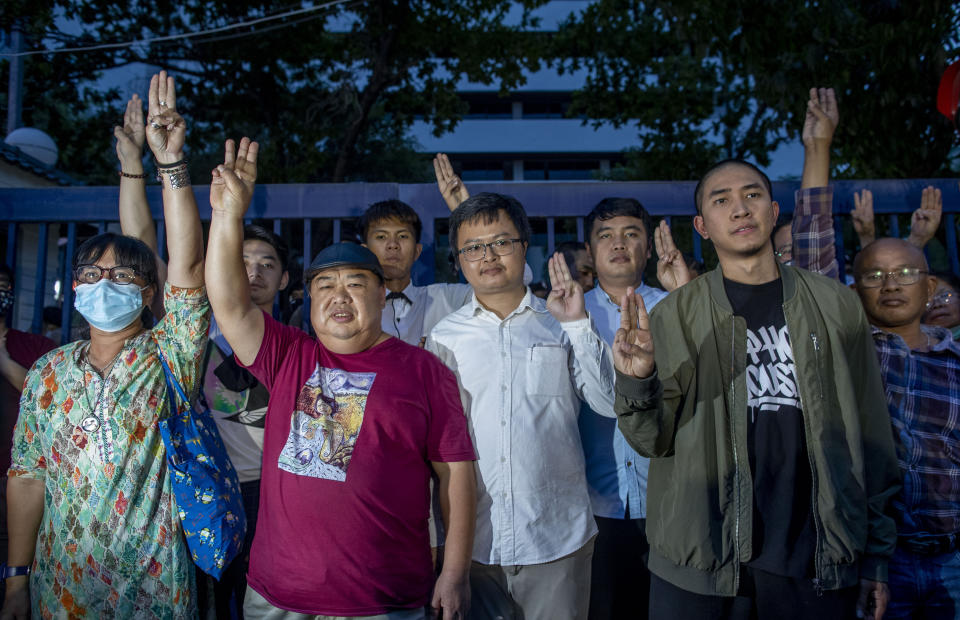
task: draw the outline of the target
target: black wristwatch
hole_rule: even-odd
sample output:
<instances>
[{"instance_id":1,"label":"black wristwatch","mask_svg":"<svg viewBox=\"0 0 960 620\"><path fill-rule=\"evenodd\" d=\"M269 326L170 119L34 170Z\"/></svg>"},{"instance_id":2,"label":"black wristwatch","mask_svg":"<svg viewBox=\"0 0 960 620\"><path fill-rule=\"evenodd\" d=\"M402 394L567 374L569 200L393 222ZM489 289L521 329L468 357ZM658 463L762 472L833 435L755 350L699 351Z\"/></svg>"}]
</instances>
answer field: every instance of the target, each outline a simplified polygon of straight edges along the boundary
<instances>
[{"instance_id":1,"label":"black wristwatch","mask_svg":"<svg viewBox=\"0 0 960 620\"><path fill-rule=\"evenodd\" d=\"M30 571L30 566L9 566L5 563L0 563L0 581L13 577L29 575Z\"/></svg>"}]
</instances>

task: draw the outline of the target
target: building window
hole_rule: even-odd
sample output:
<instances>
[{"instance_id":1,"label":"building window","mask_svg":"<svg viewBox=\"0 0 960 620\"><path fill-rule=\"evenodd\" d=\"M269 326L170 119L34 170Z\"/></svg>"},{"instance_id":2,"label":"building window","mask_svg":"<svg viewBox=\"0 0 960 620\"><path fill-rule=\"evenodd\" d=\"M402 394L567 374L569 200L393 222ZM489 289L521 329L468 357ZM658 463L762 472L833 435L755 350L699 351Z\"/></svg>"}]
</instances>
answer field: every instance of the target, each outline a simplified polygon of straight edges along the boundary
<instances>
[{"instance_id":1,"label":"building window","mask_svg":"<svg viewBox=\"0 0 960 620\"><path fill-rule=\"evenodd\" d=\"M533 181L562 180L591 180L595 178L595 172L599 171L601 167L600 160L524 160L524 180Z\"/></svg>"}]
</instances>

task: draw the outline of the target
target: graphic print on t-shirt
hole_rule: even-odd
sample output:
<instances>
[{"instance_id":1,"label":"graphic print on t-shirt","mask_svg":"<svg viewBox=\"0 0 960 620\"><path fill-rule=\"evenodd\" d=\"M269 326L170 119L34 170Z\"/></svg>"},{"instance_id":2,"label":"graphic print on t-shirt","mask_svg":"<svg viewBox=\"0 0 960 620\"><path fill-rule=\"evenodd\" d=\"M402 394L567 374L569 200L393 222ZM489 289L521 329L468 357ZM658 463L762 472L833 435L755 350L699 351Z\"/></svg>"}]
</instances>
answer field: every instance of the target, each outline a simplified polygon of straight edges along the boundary
<instances>
[{"instance_id":1,"label":"graphic print on t-shirt","mask_svg":"<svg viewBox=\"0 0 960 620\"><path fill-rule=\"evenodd\" d=\"M757 332L747 328L747 359L746 375L749 398L748 405L753 423L758 413L767 411L776 412L782 407L794 407L800 410L800 402L795 380L794 360L786 324L778 329L773 325L760 328Z\"/></svg>"},{"instance_id":2,"label":"graphic print on t-shirt","mask_svg":"<svg viewBox=\"0 0 960 620\"><path fill-rule=\"evenodd\" d=\"M298 475L338 481L344 481L363 420L367 398L377 373L359 373L321 367L319 363L300 391L292 415L290 433L278 459L279 469Z\"/></svg>"},{"instance_id":3,"label":"graphic print on t-shirt","mask_svg":"<svg viewBox=\"0 0 960 620\"><path fill-rule=\"evenodd\" d=\"M219 350L215 349L211 351L203 383L208 406L217 413L217 417L248 426L264 429L269 396L269 392L258 382L254 388L234 390L226 386L217 374L222 367L231 366L238 368L232 359L225 359Z\"/></svg>"}]
</instances>

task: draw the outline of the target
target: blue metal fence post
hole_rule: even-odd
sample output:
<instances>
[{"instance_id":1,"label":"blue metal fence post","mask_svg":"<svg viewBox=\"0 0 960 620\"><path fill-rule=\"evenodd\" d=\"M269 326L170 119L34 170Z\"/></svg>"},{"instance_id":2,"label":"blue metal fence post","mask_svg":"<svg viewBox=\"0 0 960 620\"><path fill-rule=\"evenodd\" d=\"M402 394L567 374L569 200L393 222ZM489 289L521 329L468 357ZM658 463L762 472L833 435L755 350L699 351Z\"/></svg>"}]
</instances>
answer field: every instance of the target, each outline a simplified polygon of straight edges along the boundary
<instances>
[{"instance_id":1,"label":"blue metal fence post","mask_svg":"<svg viewBox=\"0 0 960 620\"><path fill-rule=\"evenodd\" d=\"M63 297L61 312L61 346L70 342L73 306L73 280L72 261L76 245L76 222L68 222L67 229L66 259L61 279L61 289L63 293Z\"/></svg>"},{"instance_id":2,"label":"blue metal fence post","mask_svg":"<svg viewBox=\"0 0 960 620\"><path fill-rule=\"evenodd\" d=\"M11 222L8 224L7 239L6 264L11 270L15 270L18 226L17 222Z\"/></svg>"},{"instance_id":3,"label":"blue metal fence post","mask_svg":"<svg viewBox=\"0 0 960 620\"><path fill-rule=\"evenodd\" d=\"M845 253L843 239L842 220L837 216L833 216L833 223L835 239L835 254L839 269L838 273L840 282L845 282Z\"/></svg>"},{"instance_id":4,"label":"blue metal fence post","mask_svg":"<svg viewBox=\"0 0 960 620\"><path fill-rule=\"evenodd\" d=\"M552 256L555 250L555 217L546 217L547 231L547 256L548 258Z\"/></svg>"},{"instance_id":5,"label":"blue metal fence post","mask_svg":"<svg viewBox=\"0 0 960 620\"><path fill-rule=\"evenodd\" d=\"M40 334L42 331L42 315L45 299L46 275L47 251L48 243L49 225L46 221L39 224L39 232L37 262L35 284L33 317L31 327L32 334Z\"/></svg>"},{"instance_id":6,"label":"blue metal fence post","mask_svg":"<svg viewBox=\"0 0 960 620\"><path fill-rule=\"evenodd\" d=\"M958 255L959 249L957 243L957 234L955 214L946 214L945 223L945 228L948 254L952 271L955 276L960 277L960 255Z\"/></svg>"},{"instance_id":7,"label":"blue metal fence post","mask_svg":"<svg viewBox=\"0 0 960 620\"><path fill-rule=\"evenodd\" d=\"M310 319L310 307L309 284L306 278L307 271L312 260L312 249L311 245L312 229L312 220L308 218L304 220L303 247L303 300L301 322L301 327L305 333L312 335L312 327Z\"/></svg>"}]
</instances>

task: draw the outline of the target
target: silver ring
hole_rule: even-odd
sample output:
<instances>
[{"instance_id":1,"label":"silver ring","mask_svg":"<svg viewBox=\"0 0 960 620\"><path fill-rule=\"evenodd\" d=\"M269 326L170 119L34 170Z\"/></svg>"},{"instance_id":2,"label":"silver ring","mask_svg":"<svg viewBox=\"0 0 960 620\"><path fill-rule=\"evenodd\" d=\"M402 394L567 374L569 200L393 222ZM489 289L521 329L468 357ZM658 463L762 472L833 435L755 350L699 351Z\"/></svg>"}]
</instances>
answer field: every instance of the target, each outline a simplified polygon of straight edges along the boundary
<instances>
[{"instance_id":1,"label":"silver ring","mask_svg":"<svg viewBox=\"0 0 960 620\"><path fill-rule=\"evenodd\" d=\"M151 127L154 129L158 129L162 126L160 124L155 121L151 121Z\"/></svg>"},{"instance_id":2,"label":"silver ring","mask_svg":"<svg viewBox=\"0 0 960 620\"><path fill-rule=\"evenodd\" d=\"M159 103L159 105L163 107L167 107L167 105L166 101L162 100L160 100Z\"/></svg>"}]
</instances>

